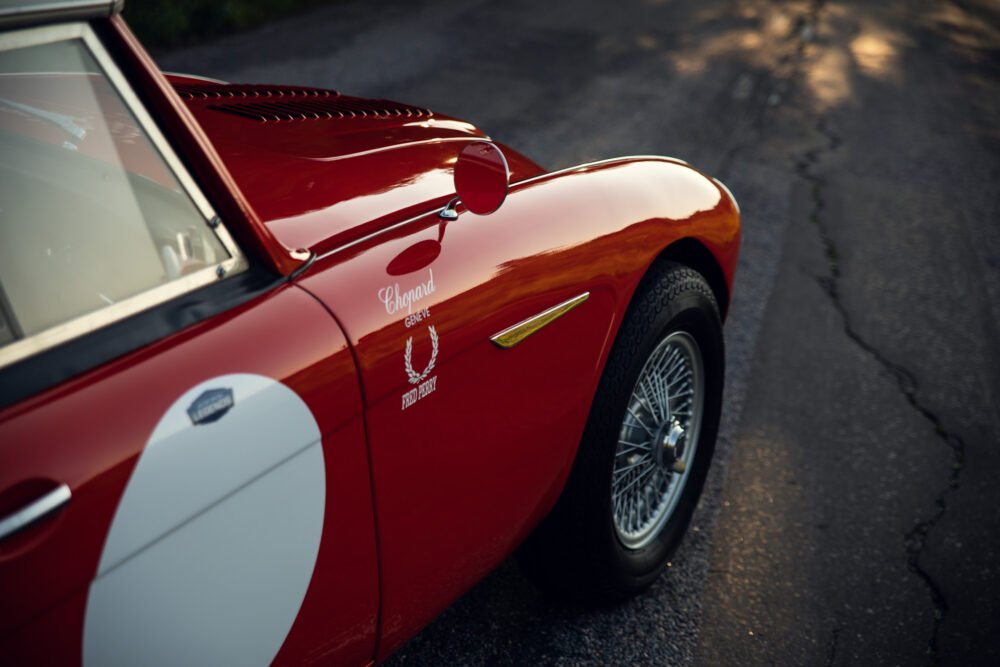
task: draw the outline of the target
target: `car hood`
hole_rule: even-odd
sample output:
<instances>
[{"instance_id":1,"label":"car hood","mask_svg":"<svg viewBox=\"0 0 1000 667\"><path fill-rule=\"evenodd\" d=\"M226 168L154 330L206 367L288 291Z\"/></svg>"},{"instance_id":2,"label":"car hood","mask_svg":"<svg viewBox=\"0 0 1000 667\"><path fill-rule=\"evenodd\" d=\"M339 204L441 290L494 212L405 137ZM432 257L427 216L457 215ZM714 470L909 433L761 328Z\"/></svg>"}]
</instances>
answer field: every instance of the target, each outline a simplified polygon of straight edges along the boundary
<instances>
[{"instance_id":1,"label":"car hood","mask_svg":"<svg viewBox=\"0 0 1000 667\"><path fill-rule=\"evenodd\" d=\"M459 151L467 141L487 138L484 133L469 123L399 102L351 97L328 90L300 87L222 84L173 75L169 79L200 124L258 216L285 246L324 252L368 234L381 227L444 204L454 193L452 168ZM540 167L505 148L514 181L543 172Z\"/></svg>"}]
</instances>

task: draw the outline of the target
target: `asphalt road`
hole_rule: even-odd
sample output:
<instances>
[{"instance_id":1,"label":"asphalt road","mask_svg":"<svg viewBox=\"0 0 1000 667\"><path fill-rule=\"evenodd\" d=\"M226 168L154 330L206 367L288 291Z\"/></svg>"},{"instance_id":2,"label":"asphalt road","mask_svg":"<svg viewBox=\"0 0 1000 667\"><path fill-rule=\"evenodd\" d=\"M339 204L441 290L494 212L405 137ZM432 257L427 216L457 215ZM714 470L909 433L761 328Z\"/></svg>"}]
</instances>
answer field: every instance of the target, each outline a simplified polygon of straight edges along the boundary
<instances>
[{"instance_id":1,"label":"asphalt road","mask_svg":"<svg viewBox=\"0 0 1000 667\"><path fill-rule=\"evenodd\" d=\"M571 608L541 597L508 562L393 657L394 664L628 664L963 665L1000 663L1000 223L1000 6L986 0L887 2L642 1L454 2L350 0L206 46L161 56L161 67L239 81L331 86L350 94L399 99L470 120L552 169L615 155L657 153L681 157L728 182L743 207L745 236L734 303L726 327L728 367L724 421L709 483L692 529L665 576L648 594L618 608L595 610Z\"/></svg>"}]
</instances>

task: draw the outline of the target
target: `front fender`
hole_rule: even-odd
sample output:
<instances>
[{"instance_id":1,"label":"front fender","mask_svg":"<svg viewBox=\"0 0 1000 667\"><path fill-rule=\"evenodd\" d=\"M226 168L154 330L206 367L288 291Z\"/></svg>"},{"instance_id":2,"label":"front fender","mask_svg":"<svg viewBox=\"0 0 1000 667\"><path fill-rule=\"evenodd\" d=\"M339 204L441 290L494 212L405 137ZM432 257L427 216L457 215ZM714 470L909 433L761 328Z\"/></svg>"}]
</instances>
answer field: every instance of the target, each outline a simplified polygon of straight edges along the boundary
<instances>
[{"instance_id":1,"label":"front fender","mask_svg":"<svg viewBox=\"0 0 1000 667\"><path fill-rule=\"evenodd\" d=\"M683 161L655 156L617 158L578 166L528 179L512 186L510 209L525 207L533 209L530 217L511 210L513 233L529 238L539 233L528 218L544 219L544 243L566 249L574 248L580 262L623 278L631 288L618 294L619 301L628 304L632 291L651 264L671 246L683 240L695 241L709 252L724 282L724 290L718 290L727 300L732 288L740 241L740 215L737 202L724 184L703 174ZM724 313L729 303L720 301L719 305ZM546 252L545 248L536 248L535 252Z\"/></svg>"}]
</instances>

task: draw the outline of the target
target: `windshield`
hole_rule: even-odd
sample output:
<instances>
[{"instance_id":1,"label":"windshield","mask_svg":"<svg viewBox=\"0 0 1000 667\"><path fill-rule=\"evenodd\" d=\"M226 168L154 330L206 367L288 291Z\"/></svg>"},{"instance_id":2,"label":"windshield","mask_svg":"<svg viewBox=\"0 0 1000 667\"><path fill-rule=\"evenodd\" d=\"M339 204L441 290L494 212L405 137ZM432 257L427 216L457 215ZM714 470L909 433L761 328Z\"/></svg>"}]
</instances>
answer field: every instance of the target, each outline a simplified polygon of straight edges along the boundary
<instances>
[{"instance_id":1,"label":"windshield","mask_svg":"<svg viewBox=\"0 0 1000 667\"><path fill-rule=\"evenodd\" d=\"M232 257L183 187L156 146L100 66L84 39L78 38L16 48L0 48L0 346L33 335L225 261Z\"/></svg>"}]
</instances>

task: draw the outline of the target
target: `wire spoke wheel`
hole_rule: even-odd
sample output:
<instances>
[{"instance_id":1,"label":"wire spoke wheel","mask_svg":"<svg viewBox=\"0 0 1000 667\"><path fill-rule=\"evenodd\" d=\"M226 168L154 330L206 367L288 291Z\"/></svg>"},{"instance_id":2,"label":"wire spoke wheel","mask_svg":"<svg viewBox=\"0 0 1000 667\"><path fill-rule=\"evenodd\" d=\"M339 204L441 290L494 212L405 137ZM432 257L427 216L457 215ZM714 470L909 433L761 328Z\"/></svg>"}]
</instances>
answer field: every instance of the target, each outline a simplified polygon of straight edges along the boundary
<instances>
[{"instance_id":1,"label":"wire spoke wheel","mask_svg":"<svg viewBox=\"0 0 1000 667\"><path fill-rule=\"evenodd\" d=\"M725 351L717 300L705 277L691 268L665 260L652 266L637 289L607 360L570 475L558 503L518 551L523 571L540 587L573 600L618 603L648 588L662 573L690 525L709 471L721 412Z\"/></svg>"},{"instance_id":2,"label":"wire spoke wheel","mask_svg":"<svg viewBox=\"0 0 1000 667\"><path fill-rule=\"evenodd\" d=\"M626 548L636 550L645 547L655 539L671 516L684 490L696 452L701 424L705 391L704 370L701 352L695 339L685 331L675 331L661 341L647 359L632 390L618 436L611 485L613 519L618 538Z\"/></svg>"}]
</instances>

